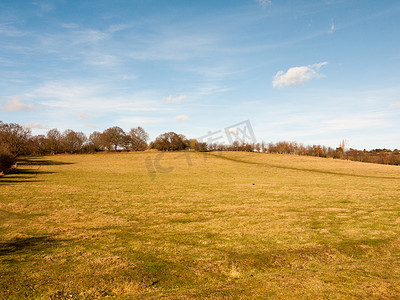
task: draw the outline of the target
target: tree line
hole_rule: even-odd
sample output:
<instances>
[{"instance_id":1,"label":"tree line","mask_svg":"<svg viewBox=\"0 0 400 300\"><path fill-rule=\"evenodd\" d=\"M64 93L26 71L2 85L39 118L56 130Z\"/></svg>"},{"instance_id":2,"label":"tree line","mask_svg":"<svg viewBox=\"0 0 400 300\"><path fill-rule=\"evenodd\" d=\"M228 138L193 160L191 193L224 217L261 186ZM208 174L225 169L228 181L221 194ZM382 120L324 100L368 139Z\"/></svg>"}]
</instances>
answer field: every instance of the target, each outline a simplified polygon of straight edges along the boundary
<instances>
[{"instance_id":1,"label":"tree line","mask_svg":"<svg viewBox=\"0 0 400 300\"><path fill-rule=\"evenodd\" d=\"M53 155L63 153L93 153L101 151L144 151L150 149L162 151L178 151L182 150L203 151L235 151L258 152L277 154L290 154L354 160L355 161L396 165L400 165L400 151L396 149L392 151L388 149L375 149L370 151L351 149L345 149L345 143L341 142L338 148L334 148L318 145L305 145L295 142L282 141L275 143L241 143L235 140L231 145L221 144L207 144L194 139L187 139L184 135L173 132L167 132L159 135L155 140L148 143L149 134L141 127L132 128L128 133L118 126L110 127L102 132L96 131L87 136L83 133L68 129L61 133L58 129L50 129L46 135L32 135L31 130L16 123L4 123L0 120L0 173L4 173L11 169L20 155Z\"/></svg>"}]
</instances>

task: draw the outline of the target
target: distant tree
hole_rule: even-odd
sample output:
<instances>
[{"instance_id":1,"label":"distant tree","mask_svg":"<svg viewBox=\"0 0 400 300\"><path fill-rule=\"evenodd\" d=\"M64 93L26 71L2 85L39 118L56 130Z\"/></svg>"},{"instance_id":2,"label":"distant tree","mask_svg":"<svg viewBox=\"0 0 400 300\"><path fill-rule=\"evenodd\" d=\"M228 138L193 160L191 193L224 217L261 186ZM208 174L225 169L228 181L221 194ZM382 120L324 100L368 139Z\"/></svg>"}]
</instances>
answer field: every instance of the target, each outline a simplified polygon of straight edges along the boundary
<instances>
[{"instance_id":1,"label":"distant tree","mask_svg":"<svg viewBox=\"0 0 400 300\"><path fill-rule=\"evenodd\" d=\"M31 131L28 129L20 125L15 123L11 123L7 124L0 121L0 144L5 151L6 149L13 155L17 156L23 154L28 154L29 150L28 149L28 143L31 136Z\"/></svg>"},{"instance_id":2,"label":"distant tree","mask_svg":"<svg viewBox=\"0 0 400 300\"><path fill-rule=\"evenodd\" d=\"M157 137L153 143L150 144L153 149L157 149L163 151L174 151L186 149L188 146L188 141L183 135L179 135L173 132L169 132L161 134Z\"/></svg>"},{"instance_id":3,"label":"distant tree","mask_svg":"<svg viewBox=\"0 0 400 300\"><path fill-rule=\"evenodd\" d=\"M264 141L262 141L261 146L261 150L263 153L267 152L267 150L266 145Z\"/></svg>"},{"instance_id":4,"label":"distant tree","mask_svg":"<svg viewBox=\"0 0 400 300\"><path fill-rule=\"evenodd\" d=\"M185 149L186 149L190 147L190 143L189 139L186 138L185 135L181 134L178 134L179 137L183 143L184 150Z\"/></svg>"},{"instance_id":5,"label":"distant tree","mask_svg":"<svg viewBox=\"0 0 400 300\"><path fill-rule=\"evenodd\" d=\"M94 132L90 134L88 141L89 150L95 152L93 151L98 151L102 150L101 137L101 133L97 131L94 131Z\"/></svg>"},{"instance_id":6,"label":"distant tree","mask_svg":"<svg viewBox=\"0 0 400 300\"><path fill-rule=\"evenodd\" d=\"M289 142L289 153L291 154L295 154L298 148L299 147L297 142Z\"/></svg>"},{"instance_id":7,"label":"distant tree","mask_svg":"<svg viewBox=\"0 0 400 300\"><path fill-rule=\"evenodd\" d=\"M190 148L191 150L195 150L195 152L198 144L198 143L197 139L190 139L189 142Z\"/></svg>"},{"instance_id":8,"label":"distant tree","mask_svg":"<svg viewBox=\"0 0 400 300\"><path fill-rule=\"evenodd\" d=\"M321 146L319 145L313 145L312 150L312 156L324 157L325 155L325 154Z\"/></svg>"},{"instance_id":9,"label":"distant tree","mask_svg":"<svg viewBox=\"0 0 400 300\"><path fill-rule=\"evenodd\" d=\"M42 135L38 135L36 136L32 136L29 140L28 144L29 154L36 155L44 155L50 153L47 148L48 142L46 136Z\"/></svg>"},{"instance_id":10,"label":"distant tree","mask_svg":"<svg viewBox=\"0 0 400 300\"><path fill-rule=\"evenodd\" d=\"M121 140L120 144L120 148L121 147L126 150L132 149L132 140L129 135L124 135Z\"/></svg>"},{"instance_id":11,"label":"distant tree","mask_svg":"<svg viewBox=\"0 0 400 300\"><path fill-rule=\"evenodd\" d=\"M201 152L209 151L208 150L207 143L203 142L201 143L197 143L195 150Z\"/></svg>"},{"instance_id":12,"label":"distant tree","mask_svg":"<svg viewBox=\"0 0 400 300\"><path fill-rule=\"evenodd\" d=\"M233 141L232 146L232 150L235 151L239 151L240 149L239 150L240 145L238 141L234 140L236 141Z\"/></svg>"},{"instance_id":13,"label":"distant tree","mask_svg":"<svg viewBox=\"0 0 400 300\"><path fill-rule=\"evenodd\" d=\"M148 133L140 126L136 128L132 128L129 133L129 135L131 142L131 149L135 151L142 151L146 150L148 146L147 141L149 137Z\"/></svg>"},{"instance_id":14,"label":"distant tree","mask_svg":"<svg viewBox=\"0 0 400 300\"><path fill-rule=\"evenodd\" d=\"M101 142L104 147L109 150L112 150L112 145L114 148L114 150L116 150L124 145L126 135L122 128L118 127L119 126L115 126L110 128L109 128L104 131L101 136Z\"/></svg>"},{"instance_id":15,"label":"distant tree","mask_svg":"<svg viewBox=\"0 0 400 300\"><path fill-rule=\"evenodd\" d=\"M83 144L87 139L84 133L80 132L76 132L70 129L66 129L68 130L65 130L61 138L62 145L65 152L73 153L77 153L81 152Z\"/></svg>"},{"instance_id":16,"label":"distant tree","mask_svg":"<svg viewBox=\"0 0 400 300\"><path fill-rule=\"evenodd\" d=\"M61 138L62 137L60 131L59 133L58 129L55 128L50 130L47 133L47 143L46 147L48 151L49 152L53 155L61 152L62 151Z\"/></svg>"},{"instance_id":17,"label":"distant tree","mask_svg":"<svg viewBox=\"0 0 400 300\"><path fill-rule=\"evenodd\" d=\"M99 137L99 140L101 148L105 150L111 151L113 146L112 141L108 133L102 132Z\"/></svg>"}]
</instances>

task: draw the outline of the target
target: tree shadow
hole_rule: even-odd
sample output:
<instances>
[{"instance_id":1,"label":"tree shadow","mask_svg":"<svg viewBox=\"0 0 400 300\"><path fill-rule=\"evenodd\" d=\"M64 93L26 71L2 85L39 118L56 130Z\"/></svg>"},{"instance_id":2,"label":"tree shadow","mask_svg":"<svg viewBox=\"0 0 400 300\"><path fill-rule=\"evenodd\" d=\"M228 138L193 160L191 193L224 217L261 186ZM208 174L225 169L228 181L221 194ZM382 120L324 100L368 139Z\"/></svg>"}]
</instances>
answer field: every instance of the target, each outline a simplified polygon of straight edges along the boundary
<instances>
[{"instance_id":1,"label":"tree shadow","mask_svg":"<svg viewBox=\"0 0 400 300\"><path fill-rule=\"evenodd\" d=\"M42 171L38 169L24 169L18 168L11 174L22 175L33 175L36 177L37 175L44 174L54 174L55 172L46 171ZM27 176L14 176L14 178L27 178ZM10 178L10 176L6 176L9 178Z\"/></svg>"},{"instance_id":2,"label":"tree shadow","mask_svg":"<svg viewBox=\"0 0 400 300\"><path fill-rule=\"evenodd\" d=\"M48 160L43 159L27 158L19 158L18 161L18 165L32 165L36 166L49 165L65 165L74 164L69 162L64 162Z\"/></svg>"},{"instance_id":3,"label":"tree shadow","mask_svg":"<svg viewBox=\"0 0 400 300\"><path fill-rule=\"evenodd\" d=\"M12 241L6 242L0 242L0 256L3 256L15 253L25 252L32 251L39 251L47 249L51 246L53 246L60 241L56 241L53 237L47 235L43 235L43 236L23 238L16 238Z\"/></svg>"},{"instance_id":4,"label":"tree shadow","mask_svg":"<svg viewBox=\"0 0 400 300\"><path fill-rule=\"evenodd\" d=\"M40 170L42 165L51 165L53 162L55 165L64 164L70 164L68 163L62 163L47 161L33 161L26 159L21 160L26 162L24 163L19 163L17 168L12 170L12 172L7 174L3 177L0 177L0 185L11 184L21 183L36 182L40 182L44 180L37 180L38 175L53 174L57 172L45 171ZM21 168L21 166L38 166L35 168Z\"/></svg>"},{"instance_id":5,"label":"tree shadow","mask_svg":"<svg viewBox=\"0 0 400 300\"><path fill-rule=\"evenodd\" d=\"M22 183L35 182L43 182L43 180L11 180L0 178L0 186L4 184Z\"/></svg>"},{"instance_id":6,"label":"tree shadow","mask_svg":"<svg viewBox=\"0 0 400 300\"><path fill-rule=\"evenodd\" d=\"M362 178L385 179L392 179L399 180L400 177L386 176L362 175L364 174L354 174L341 172L322 170L305 168L295 167L280 165L272 164L261 162L257 162L247 161L230 157L224 156L221 154L207 153L207 155L218 158L222 159L236 162L241 163L253 165L258 165L262 167L266 167L273 168L290 170L306 172L325 174L343 176L357 177Z\"/></svg>"},{"instance_id":7,"label":"tree shadow","mask_svg":"<svg viewBox=\"0 0 400 300\"><path fill-rule=\"evenodd\" d=\"M56 172L43 171L39 170L40 166L36 169L22 169L18 168L13 171L12 173L8 174L3 177L0 177L0 185L9 184L23 183L34 182L41 182L44 180L39 180L37 179L38 175L50 174L54 174Z\"/></svg>"}]
</instances>

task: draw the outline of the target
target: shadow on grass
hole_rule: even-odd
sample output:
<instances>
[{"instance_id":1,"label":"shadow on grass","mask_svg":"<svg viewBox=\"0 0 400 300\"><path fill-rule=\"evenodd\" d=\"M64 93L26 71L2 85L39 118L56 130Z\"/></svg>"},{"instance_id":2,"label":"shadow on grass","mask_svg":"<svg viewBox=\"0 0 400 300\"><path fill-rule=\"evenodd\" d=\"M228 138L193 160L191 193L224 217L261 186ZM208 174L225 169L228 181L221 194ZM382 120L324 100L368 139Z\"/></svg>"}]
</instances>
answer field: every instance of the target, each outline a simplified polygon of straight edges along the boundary
<instances>
[{"instance_id":1,"label":"shadow on grass","mask_svg":"<svg viewBox=\"0 0 400 300\"><path fill-rule=\"evenodd\" d=\"M57 172L43 171L39 169L43 166L56 165L66 165L74 163L51 161L53 160L48 160L32 158L18 158L18 166L12 173L8 174L4 177L0 177L0 185L18 183L37 182L44 181L42 180L37 180L38 175L53 174ZM33 166L29 168L20 167L22 166Z\"/></svg>"},{"instance_id":2,"label":"shadow on grass","mask_svg":"<svg viewBox=\"0 0 400 300\"><path fill-rule=\"evenodd\" d=\"M36 176L42 174L53 174L56 172L42 171L38 169L29 169L17 168L12 174L20 175L32 175ZM29 178L26 176L13 176L13 178ZM6 177L11 178L12 175Z\"/></svg>"},{"instance_id":3,"label":"shadow on grass","mask_svg":"<svg viewBox=\"0 0 400 300\"><path fill-rule=\"evenodd\" d=\"M32 165L36 166L51 165L65 165L74 164L69 162L64 162L48 160L31 158L21 158L19 159L18 160L18 165Z\"/></svg>"},{"instance_id":4,"label":"shadow on grass","mask_svg":"<svg viewBox=\"0 0 400 300\"><path fill-rule=\"evenodd\" d=\"M218 158L236 162L241 163L253 165L258 165L264 167L268 167L282 169L290 170L307 172L324 174L344 176L357 177L363 178L384 179L391 179L400 180L400 178L398 177L382 176L364 175L358 174L353 174L338 172L321 170L304 168L300 168L287 166L277 165L265 163L247 161L230 157L224 156L222 154L218 154L206 153L208 155Z\"/></svg>"},{"instance_id":5,"label":"shadow on grass","mask_svg":"<svg viewBox=\"0 0 400 300\"><path fill-rule=\"evenodd\" d=\"M22 183L35 182L43 182L43 180L11 180L0 178L0 186L4 184Z\"/></svg>"},{"instance_id":6,"label":"shadow on grass","mask_svg":"<svg viewBox=\"0 0 400 300\"><path fill-rule=\"evenodd\" d=\"M15 253L35 251L40 251L46 249L55 244L59 242L55 240L55 239L47 235L42 236L23 238L17 238L12 241L8 242L0 242L0 256L3 256Z\"/></svg>"},{"instance_id":7,"label":"shadow on grass","mask_svg":"<svg viewBox=\"0 0 400 300\"><path fill-rule=\"evenodd\" d=\"M14 172L3 177L0 177L0 185L9 184L23 183L34 182L40 182L44 180L39 180L37 179L38 175L51 174L55 173L56 172L43 171L39 170L40 166L36 169L24 169L18 168L14 170Z\"/></svg>"}]
</instances>

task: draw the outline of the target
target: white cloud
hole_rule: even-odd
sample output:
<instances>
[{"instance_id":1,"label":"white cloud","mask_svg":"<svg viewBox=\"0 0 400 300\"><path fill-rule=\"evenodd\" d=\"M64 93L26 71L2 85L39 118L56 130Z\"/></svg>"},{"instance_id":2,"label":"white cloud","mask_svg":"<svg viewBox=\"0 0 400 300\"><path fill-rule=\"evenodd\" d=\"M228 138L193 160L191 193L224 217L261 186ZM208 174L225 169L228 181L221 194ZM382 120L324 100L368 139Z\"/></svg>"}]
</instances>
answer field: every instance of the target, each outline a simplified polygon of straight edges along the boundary
<instances>
[{"instance_id":1,"label":"white cloud","mask_svg":"<svg viewBox=\"0 0 400 300\"><path fill-rule=\"evenodd\" d=\"M0 35L2 35L12 37L21 37L25 35L26 35L26 33L18 29L13 25L10 23L0 23Z\"/></svg>"},{"instance_id":2,"label":"white cloud","mask_svg":"<svg viewBox=\"0 0 400 300\"><path fill-rule=\"evenodd\" d=\"M214 94L226 92L230 90L231 89L224 86L211 84L207 84L197 89L197 94L201 96Z\"/></svg>"},{"instance_id":3,"label":"white cloud","mask_svg":"<svg viewBox=\"0 0 400 300\"><path fill-rule=\"evenodd\" d=\"M35 2L31 3L37 6L41 11L45 12L49 12L53 10L54 9L53 5L52 5L49 3L40 2L35 1Z\"/></svg>"},{"instance_id":4,"label":"white cloud","mask_svg":"<svg viewBox=\"0 0 400 300\"><path fill-rule=\"evenodd\" d=\"M91 44L104 40L108 39L111 35L109 33L104 31L90 29L88 30L75 31L71 36L72 42L75 44Z\"/></svg>"},{"instance_id":5,"label":"white cloud","mask_svg":"<svg viewBox=\"0 0 400 300\"><path fill-rule=\"evenodd\" d=\"M181 103L182 101L183 100L187 98L187 96L185 95L180 95L175 97L171 95L170 95L166 98L166 102L171 103Z\"/></svg>"},{"instance_id":6,"label":"white cloud","mask_svg":"<svg viewBox=\"0 0 400 300\"><path fill-rule=\"evenodd\" d=\"M180 115L176 117L175 116L175 120L180 121L188 121L189 119L189 117L185 115Z\"/></svg>"},{"instance_id":7,"label":"white cloud","mask_svg":"<svg viewBox=\"0 0 400 300\"><path fill-rule=\"evenodd\" d=\"M352 130L356 130L372 128L383 127L390 125L386 119L387 115L379 113L375 114L369 114L354 116L346 118L326 120L321 122L322 128L327 131Z\"/></svg>"},{"instance_id":8,"label":"white cloud","mask_svg":"<svg viewBox=\"0 0 400 300\"><path fill-rule=\"evenodd\" d=\"M8 100L7 104L6 105L2 107L2 111L6 112L7 111L21 111L32 110L34 109L34 105L31 103L27 104L23 103L21 98L17 97L15 97L13 98Z\"/></svg>"},{"instance_id":9,"label":"white cloud","mask_svg":"<svg viewBox=\"0 0 400 300\"><path fill-rule=\"evenodd\" d=\"M128 95L124 94L116 96L109 96L109 86L84 82L55 81L46 83L42 86L25 95L28 97L37 100L42 105L48 108L59 109L73 111L78 114L84 111L94 111L103 113L132 111L136 112L141 111L158 111L163 108L157 102L158 95L154 95L150 92L139 92Z\"/></svg>"},{"instance_id":10,"label":"white cloud","mask_svg":"<svg viewBox=\"0 0 400 300\"><path fill-rule=\"evenodd\" d=\"M324 77L318 72L321 67L328 64L326 62L317 63L312 65L297 67L293 67L289 69L286 73L282 70L277 72L274 78L273 83L273 87L277 87L280 88L286 86L297 85L302 84L314 78Z\"/></svg>"},{"instance_id":11,"label":"white cloud","mask_svg":"<svg viewBox=\"0 0 400 300\"><path fill-rule=\"evenodd\" d=\"M398 103L394 103L389 106L392 108L400 108L400 102L396 102Z\"/></svg>"},{"instance_id":12,"label":"white cloud","mask_svg":"<svg viewBox=\"0 0 400 300\"><path fill-rule=\"evenodd\" d=\"M330 28L329 33L333 33L335 30L335 25L336 24L332 23Z\"/></svg>"},{"instance_id":13,"label":"white cloud","mask_svg":"<svg viewBox=\"0 0 400 300\"><path fill-rule=\"evenodd\" d=\"M89 119L88 118L86 114L84 113L79 113L77 116L78 120L84 121Z\"/></svg>"},{"instance_id":14,"label":"white cloud","mask_svg":"<svg viewBox=\"0 0 400 300\"><path fill-rule=\"evenodd\" d=\"M67 29L74 29L79 28L79 25L76 23L64 23L60 24L61 27Z\"/></svg>"},{"instance_id":15,"label":"white cloud","mask_svg":"<svg viewBox=\"0 0 400 300\"><path fill-rule=\"evenodd\" d=\"M162 30L156 29L153 35L149 36L140 36L136 43L129 45L124 53L129 57L136 60L159 60L182 61L187 60L194 57L203 56L207 53L218 50L217 44L221 43L220 40L214 33L214 35L207 33L196 33L179 28L167 28Z\"/></svg>"},{"instance_id":16,"label":"white cloud","mask_svg":"<svg viewBox=\"0 0 400 300\"><path fill-rule=\"evenodd\" d=\"M146 124L153 124L163 122L164 120L160 118L148 117L122 117L117 120L117 121L121 123L128 124L132 127L134 126Z\"/></svg>"},{"instance_id":17,"label":"white cloud","mask_svg":"<svg viewBox=\"0 0 400 300\"><path fill-rule=\"evenodd\" d=\"M89 65L96 66L115 66L118 62L118 61L117 57L113 56L113 55L97 53L92 53L88 55L87 54L87 58L85 62Z\"/></svg>"},{"instance_id":18,"label":"white cloud","mask_svg":"<svg viewBox=\"0 0 400 300\"><path fill-rule=\"evenodd\" d=\"M23 125L26 127L32 129L49 129L49 127L45 125L43 125L38 122L28 122Z\"/></svg>"},{"instance_id":19,"label":"white cloud","mask_svg":"<svg viewBox=\"0 0 400 300\"><path fill-rule=\"evenodd\" d=\"M98 128L98 126L97 125L92 123L89 123L85 125L88 127L91 128Z\"/></svg>"},{"instance_id":20,"label":"white cloud","mask_svg":"<svg viewBox=\"0 0 400 300\"><path fill-rule=\"evenodd\" d=\"M266 8L273 3L272 2L271 0L256 0L254 1L260 4L262 8Z\"/></svg>"}]
</instances>

